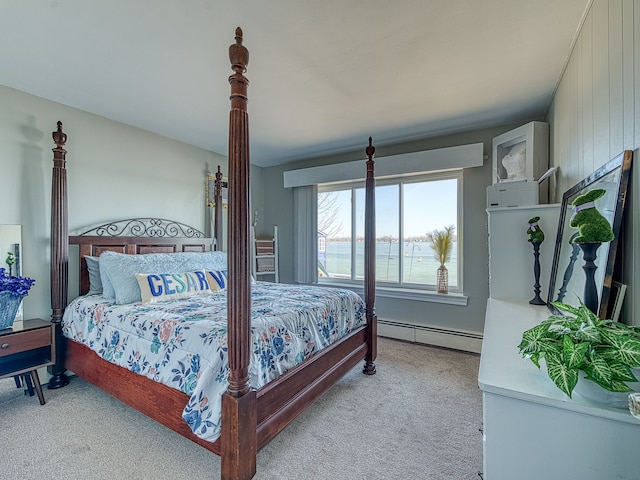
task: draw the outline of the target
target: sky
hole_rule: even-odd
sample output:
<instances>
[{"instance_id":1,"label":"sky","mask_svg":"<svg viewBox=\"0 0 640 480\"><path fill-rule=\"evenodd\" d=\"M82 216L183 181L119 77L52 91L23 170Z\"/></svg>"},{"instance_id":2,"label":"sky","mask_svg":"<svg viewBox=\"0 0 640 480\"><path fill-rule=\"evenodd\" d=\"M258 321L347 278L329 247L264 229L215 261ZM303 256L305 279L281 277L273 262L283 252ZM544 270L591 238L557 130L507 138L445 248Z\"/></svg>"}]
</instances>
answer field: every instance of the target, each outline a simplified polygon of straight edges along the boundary
<instances>
[{"instance_id":1,"label":"sky","mask_svg":"<svg viewBox=\"0 0 640 480\"><path fill-rule=\"evenodd\" d=\"M452 179L404 184L405 237L419 236L457 223L457 179ZM376 187L376 237L389 235L398 238L398 213L399 197L397 185ZM359 189L356 196L357 210L357 216L361 222L356 235L364 235L364 189ZM340 236L349 236L350 220L350 210L346 204L340 215L343 228ZM345 201L349 197L345 192L341 192Z\"/></svg>"}]
</instances>

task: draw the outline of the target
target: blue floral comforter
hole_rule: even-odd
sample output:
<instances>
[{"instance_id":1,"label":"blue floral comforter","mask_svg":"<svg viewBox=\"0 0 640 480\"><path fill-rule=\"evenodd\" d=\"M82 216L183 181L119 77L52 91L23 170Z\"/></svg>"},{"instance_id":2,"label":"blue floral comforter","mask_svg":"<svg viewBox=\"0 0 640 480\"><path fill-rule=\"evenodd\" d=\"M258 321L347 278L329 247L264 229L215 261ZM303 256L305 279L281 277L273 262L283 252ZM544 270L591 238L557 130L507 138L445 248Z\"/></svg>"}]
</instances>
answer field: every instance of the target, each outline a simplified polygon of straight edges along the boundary
<instances>
[{"instance_id":1,"label":"blue floral comforter","mask_svg":"<svg viewBox=\"0 0 640 480\"><path fill-rule=\"evenodd\" d=\"M89 347L106 360L186 393L191 398L183 410L183 417L197 436L212 442L219 438L221 427L221 397L228 385L226 292L154 303L117 305L98 295L78 297L67 307L63 320L63 335ZM252 286L252 354L250 366L250 384L257 389L366 322L364 303L356 293L341 289L256 282Z\"/></svg>"}]
</instances>

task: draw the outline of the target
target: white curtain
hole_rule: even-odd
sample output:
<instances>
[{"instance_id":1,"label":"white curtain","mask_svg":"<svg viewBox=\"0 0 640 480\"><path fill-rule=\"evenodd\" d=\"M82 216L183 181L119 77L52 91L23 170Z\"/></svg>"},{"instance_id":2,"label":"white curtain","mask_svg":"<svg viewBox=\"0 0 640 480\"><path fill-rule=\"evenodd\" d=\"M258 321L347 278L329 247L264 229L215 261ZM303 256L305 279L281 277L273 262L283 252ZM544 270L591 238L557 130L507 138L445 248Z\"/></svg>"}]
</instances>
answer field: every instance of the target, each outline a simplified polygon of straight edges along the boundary
<instances>
[{"instance_id":1,"label":"white curtain","mask_svg":"<svg viewBox=\"0 0 640 480\"><path fill-rule=\"evenodd\" d=\"M310 185L293 188L294 201L294 282L308 284L313 283L317 283L317 207L317 185Z\"/></svg>"}]
</instances>

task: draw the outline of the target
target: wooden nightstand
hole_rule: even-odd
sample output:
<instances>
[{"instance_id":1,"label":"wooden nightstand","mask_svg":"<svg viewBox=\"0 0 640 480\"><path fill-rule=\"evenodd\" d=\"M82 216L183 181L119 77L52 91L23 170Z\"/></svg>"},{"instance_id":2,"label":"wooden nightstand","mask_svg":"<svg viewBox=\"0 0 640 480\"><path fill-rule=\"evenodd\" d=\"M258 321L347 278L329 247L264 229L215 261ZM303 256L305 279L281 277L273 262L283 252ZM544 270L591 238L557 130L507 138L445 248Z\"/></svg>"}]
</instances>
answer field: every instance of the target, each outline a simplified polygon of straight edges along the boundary
<instances>
[{"instance_id":1,"label":"wooden nightstand","mask_svg":"<svg viewBox=\"0 0 640 480\"><path fill-rule=\"evenodd\" d=\"M37 369L51 365L55 363L55 346L54 323L40 319L27 320L14 322L13 327L8 329L0 330L0 379L29 373L32 380L41 405L46 404L38 376Z\"/></svg>"}]
</instances>

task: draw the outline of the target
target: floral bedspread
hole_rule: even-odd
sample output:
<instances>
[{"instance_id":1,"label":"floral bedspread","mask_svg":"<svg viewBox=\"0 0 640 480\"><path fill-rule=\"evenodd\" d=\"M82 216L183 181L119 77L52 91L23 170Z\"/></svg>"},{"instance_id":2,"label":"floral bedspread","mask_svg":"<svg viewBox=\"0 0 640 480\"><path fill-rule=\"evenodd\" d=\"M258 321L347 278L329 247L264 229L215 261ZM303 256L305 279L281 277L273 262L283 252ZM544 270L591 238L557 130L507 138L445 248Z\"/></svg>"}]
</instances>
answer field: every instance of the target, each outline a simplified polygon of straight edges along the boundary
<instances>
[{"instance_id":1,"label":"floral bedspread","mask_svg":"<svg viewBox=\"0 0 640 480\"><path fill-rule=\"evenodd\" d=\"M63 320L64 335L89 347L104 359L186 393L190 399L183 412L183 417L197 436L212 442L219 438L221 427L221 397L227 388L229 371L227 353L226 292L154 303L117 305L98 295L79 297L67 307ZM255 388L259 388L316 352L332 343L366 321L364 302L356 293L341 289L256 282L252 286L252 354L250 366L250 383Z\"/></svg>"}]
</instances>

